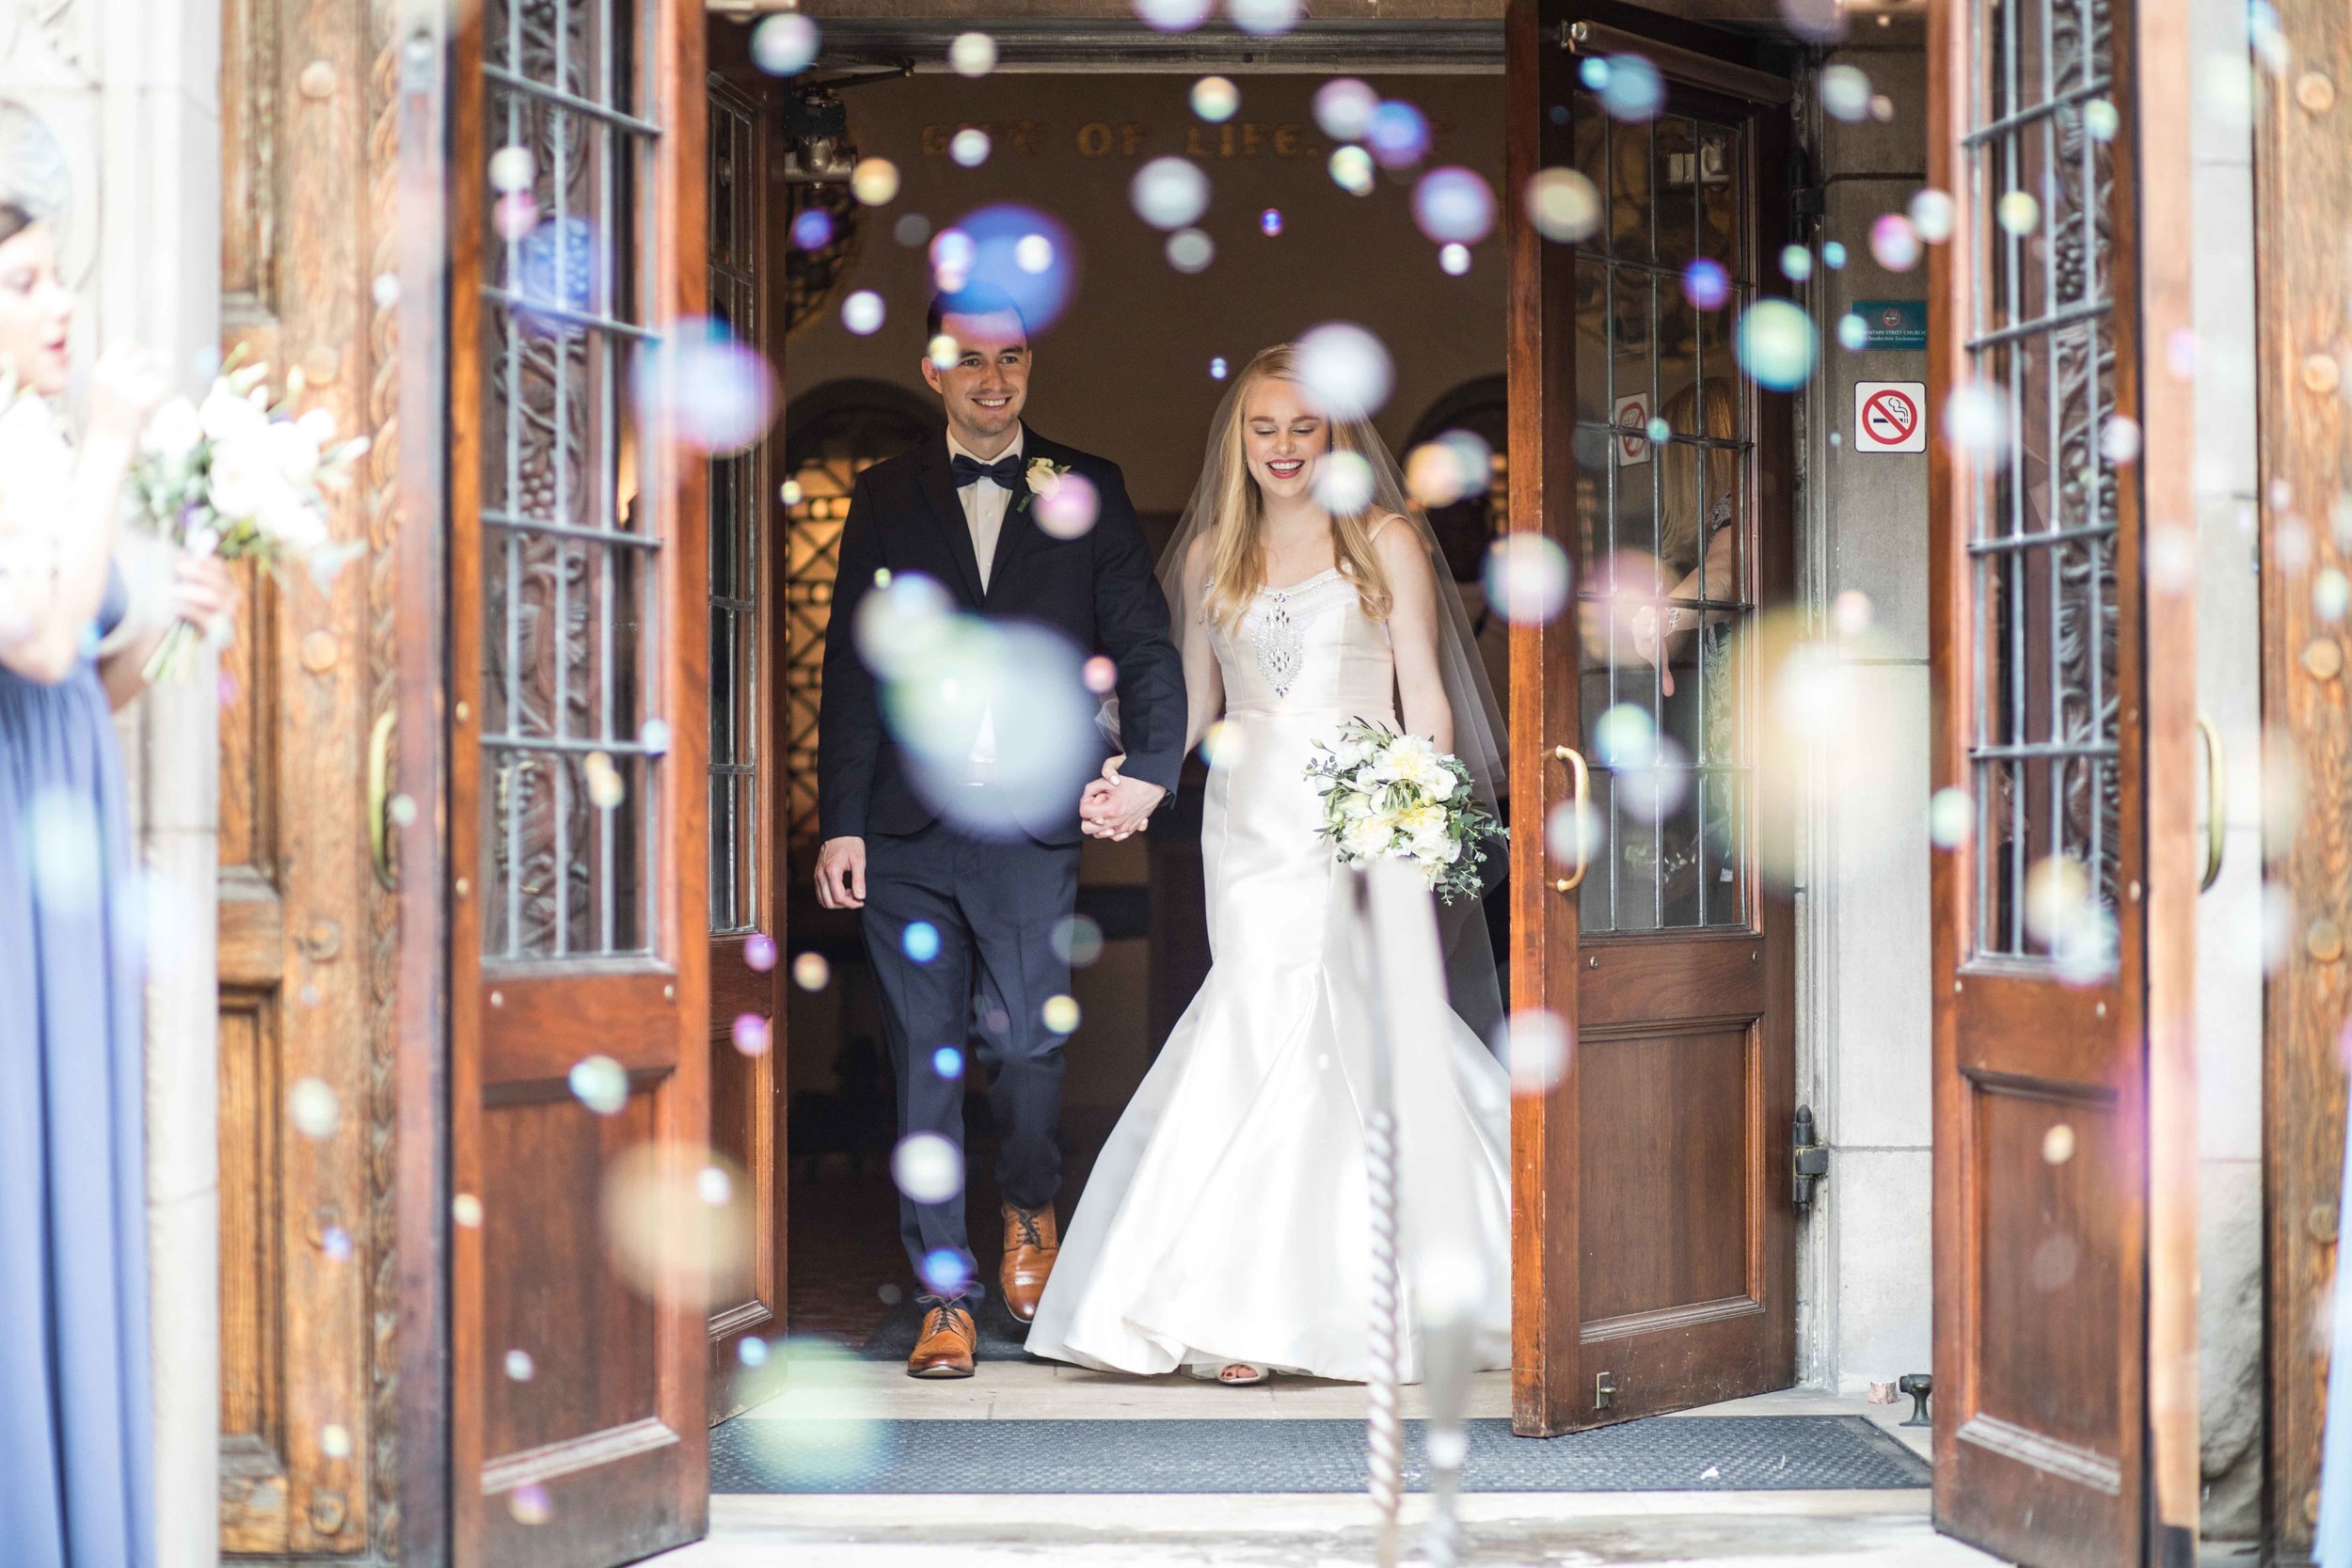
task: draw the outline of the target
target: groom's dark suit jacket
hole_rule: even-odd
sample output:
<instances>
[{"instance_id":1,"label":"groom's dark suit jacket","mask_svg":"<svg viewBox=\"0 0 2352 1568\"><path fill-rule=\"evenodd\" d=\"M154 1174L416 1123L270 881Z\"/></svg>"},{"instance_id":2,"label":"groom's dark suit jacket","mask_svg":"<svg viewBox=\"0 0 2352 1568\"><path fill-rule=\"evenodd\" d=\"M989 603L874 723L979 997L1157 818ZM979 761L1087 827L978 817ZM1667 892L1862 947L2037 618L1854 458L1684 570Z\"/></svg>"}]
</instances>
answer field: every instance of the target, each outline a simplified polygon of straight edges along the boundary
<instances>
[{"instance_id":1,"label":"groom's dark suit jacket","mask_svg":"<svg viewBox=\"0 0 2352 1568\"><path fill-rule=\"evenodd\" d=\"M1115 661L1124 773L1174 791L1183 761L1187 707L1180 657L1169 638L1168 610L1117 465L1048 440L1027 429L1022 462L1045 457L1089 480L1101 499L1094 527L1074 540L1057 539L1039 528L1030 498L1019 490L1009 499L984 595L968 522L955 486L944 433L863 471L855 483L843 532L824 661L818 754L820 831L824 838L918 832L938 816L916 788L914 768L890 736L879 704L876 680L858 655L852 632L859 606L879 572L923 574L946 587L963 610L993 622L1027 622L1053 629L1085 657L1104 653ZM1069 778L1065 806L1022 813L1020 825L1041 843L1069 844L1080 839L1078 798L1108 752L1097 749ZM999 755L1012 755L1023 744L1023 715L999 703L993 715Z\"/></svg>"}]
</instances>

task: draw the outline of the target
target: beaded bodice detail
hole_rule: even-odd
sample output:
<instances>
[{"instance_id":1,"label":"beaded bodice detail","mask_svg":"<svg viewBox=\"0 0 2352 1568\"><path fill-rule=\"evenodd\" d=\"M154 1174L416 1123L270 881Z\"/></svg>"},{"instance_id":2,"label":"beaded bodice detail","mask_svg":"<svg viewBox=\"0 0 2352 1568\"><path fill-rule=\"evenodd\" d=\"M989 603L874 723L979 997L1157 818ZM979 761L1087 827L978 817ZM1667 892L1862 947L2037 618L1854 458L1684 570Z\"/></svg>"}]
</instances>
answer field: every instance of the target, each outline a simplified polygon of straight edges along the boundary
<instances>
[{"instance_id":1,"label":"beaded bodice detail","mask_svg":"<svg viewBox=\"0 0 2352 1568\"><path fill-rule=\"evenodd\" d=\"M1231 710L1243 712L1253 706L1389 707L1391 678L1384 626L1361 614L1357 587L1335 567L1282 588L1261 588L1232 634L1219 630L1215 639Z\"/></svg>"}]
</instances>

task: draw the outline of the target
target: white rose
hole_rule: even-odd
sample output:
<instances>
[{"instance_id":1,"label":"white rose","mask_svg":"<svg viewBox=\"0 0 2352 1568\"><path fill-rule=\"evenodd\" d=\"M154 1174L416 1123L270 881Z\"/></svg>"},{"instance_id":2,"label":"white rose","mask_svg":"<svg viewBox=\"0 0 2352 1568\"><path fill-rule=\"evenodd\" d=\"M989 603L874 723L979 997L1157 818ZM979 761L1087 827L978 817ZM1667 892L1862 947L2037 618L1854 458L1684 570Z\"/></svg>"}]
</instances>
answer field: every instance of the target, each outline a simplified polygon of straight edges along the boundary
<instances>
[{"instance_id":1,"label":"white rose","mask_svg":"<svg viewBox=\"0 0 2352 1568\"><path fill-rule=\"evenodd\" d=\"M264 501L266 485L282 485L272 467L257 431L224 438L215 436L207 483L209 503L223 519L240 523L255 518Z\"/></svg>"},{"instance_id":2,"label":"white rose","mask_svg":"<svg viewBox=\"0 0 2352 1568\"><path fill-rule=\"evenodd\" d=\"M1025 471L1026 483L1031 493L1041 498L1049 498L1056 494L1061 483L1062 476L1056 472L1049 459L1038 458L1030 463Z\"/></svg>"},{"instance_id":3,"label":"white rose","mask_svg":"<svg viewBox=\"0 0 2352 1568\"><path fill-rule=\"evenodd\" d=\"M334 441L338 433L335 420L331 411L322 406L306 412L296 422L316 447L322 450Z\"/></svg>"},{"instance_id":4,"label":"white rose","mask_svg":"<svg viewBox=\"0 0 2352 1568\"><path fill-rule=\"evenodd\" d=\"M1388 819L1379 816L1364 816L1352 820L1343 835L1343 844L1351 855L1361 860L1377 859L1387 854L1392 834L1391 826Z\"/></svg>"},{"instance_id":5,"label":"white rose","mask_svg":"<svg viewBox=\"0 0 2352 1568\"><path fill-rule=\"evenodd\" d=\"M281 548L298 554L309 554L326 543L326 520L316 509L282 484L273 487L256 519L260 531Z\"/></svg>"},{"instance_id":6,"label":"white rose","mask_svg":"<svg viewBox=\"0 0 2352 1568\"><path fill-rule=\"evenodd\" d=\"M203 435L216 444L258 436L268 423L265 413L224 383L216 382L199 408L199 422Z\"/></svg>"},{"instance_id":7,"label":"white rose","mask_svg":"<svg viewBox=\"0 0 2352 1568\"><path fill-rule=\"evenodd\" d=\"M205 431L194 402L184 397L174 397L155 411L141 437L141 449L147 454L173 463L184 460L204 436Z\"/></svg>"}]
</instances>

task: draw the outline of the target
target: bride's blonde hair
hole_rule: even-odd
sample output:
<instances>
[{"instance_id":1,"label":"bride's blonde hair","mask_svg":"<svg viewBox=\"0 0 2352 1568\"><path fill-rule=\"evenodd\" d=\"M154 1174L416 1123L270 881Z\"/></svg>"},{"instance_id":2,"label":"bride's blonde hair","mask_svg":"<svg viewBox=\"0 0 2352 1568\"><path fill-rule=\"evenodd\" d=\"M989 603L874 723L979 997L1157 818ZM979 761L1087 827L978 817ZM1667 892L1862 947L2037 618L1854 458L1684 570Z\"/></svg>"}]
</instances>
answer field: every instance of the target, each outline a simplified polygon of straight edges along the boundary
<instances>
[{"instance_id":1,"label":"bride's blonde hair","mask_svg":"<svg viewBox=\"0 0 2352 1568\"><path fill-rule=\"evenodd\" d=\"M1263 544L1263 496L1248 462L1244 433L1250 393L1262 383L1274 379L1300 385L1295 346L1285 342L1263 350L1245 367L1226 403L1227 415L1210 438L1222 459L1221 489L1216 499L1204 603L1206 617L1228 627L1235 624L1267 578ZM1337 569L1355 586L1365 613L1375 620L1386 620L1392 604L1391 593L1369 535L1385 513L1369 506L1354 514L1331 514L1331 534ZM1351 451L1372 462L1379 440L1366 421L1326 417L1329 451Z\"/></svg>"}]
</instances>

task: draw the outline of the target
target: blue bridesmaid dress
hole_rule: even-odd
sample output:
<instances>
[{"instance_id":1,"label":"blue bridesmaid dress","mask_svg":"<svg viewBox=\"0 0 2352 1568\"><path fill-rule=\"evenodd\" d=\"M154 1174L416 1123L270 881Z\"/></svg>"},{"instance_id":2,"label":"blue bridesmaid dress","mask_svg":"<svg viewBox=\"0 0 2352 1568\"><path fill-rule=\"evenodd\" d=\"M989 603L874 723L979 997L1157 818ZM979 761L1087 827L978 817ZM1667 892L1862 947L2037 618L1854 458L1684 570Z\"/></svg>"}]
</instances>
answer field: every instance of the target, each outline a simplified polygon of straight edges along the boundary
<instances>
[{"instance_id":1,"label":"blue bridesmaid dress","mask_svg":"<svg viewBox=\"0 0 2352 1568\"><path fill-rule=\"evenodd\" d=\"M0 1557L14 1568L149 1568L154 1560L140 965L135 880L122 770L109 706L92 657L86 655L63 682L40 684L0 667ZM110 630L125 611L119 577L110 579L99 629Z\"/></svg>"}]
</instances>

